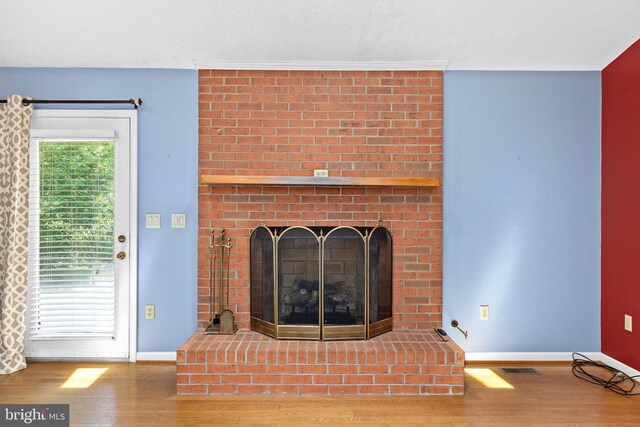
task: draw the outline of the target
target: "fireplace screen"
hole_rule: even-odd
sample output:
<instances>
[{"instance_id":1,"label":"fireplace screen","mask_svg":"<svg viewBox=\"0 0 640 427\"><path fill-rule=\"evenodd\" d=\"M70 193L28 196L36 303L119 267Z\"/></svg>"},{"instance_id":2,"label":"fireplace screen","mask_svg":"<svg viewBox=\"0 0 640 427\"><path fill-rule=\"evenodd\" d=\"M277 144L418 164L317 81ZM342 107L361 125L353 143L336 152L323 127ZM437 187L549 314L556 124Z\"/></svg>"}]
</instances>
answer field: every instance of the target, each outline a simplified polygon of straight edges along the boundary
<instances>
[{"instance_id":1,"label":"fireplace screen","mask_svg":"<svg viewBox=\"0 0 640 427\"><path fill-rule=\"evenodd\" d=\"M253 231L250 241L251 329L280 339L336 340L347 339L366 339L379 335L392 329L392 243L390 233L383 227L273 227L259 226Z\"/></svg>"}]
</instances>

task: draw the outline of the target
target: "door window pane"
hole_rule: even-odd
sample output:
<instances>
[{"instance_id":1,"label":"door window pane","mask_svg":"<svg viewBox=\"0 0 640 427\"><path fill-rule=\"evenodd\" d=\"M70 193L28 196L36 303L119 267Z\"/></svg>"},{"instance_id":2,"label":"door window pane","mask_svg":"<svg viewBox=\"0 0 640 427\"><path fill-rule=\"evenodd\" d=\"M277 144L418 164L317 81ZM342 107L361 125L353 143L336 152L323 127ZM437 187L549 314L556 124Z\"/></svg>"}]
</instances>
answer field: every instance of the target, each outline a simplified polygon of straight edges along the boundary
<instances>
[{"instance_id":1,"label":"door window pane","mask_svg":"<svg viewBox=\"0 0 640 427\"><path fill-rule=\"evenodd\" d=\"M33 140L31 153L30 202L30 254L29 325L31 338L72 337L113 337L115 333L114 226L115 174L115 141L83 141Z\"/></svg>"}]
</instances>

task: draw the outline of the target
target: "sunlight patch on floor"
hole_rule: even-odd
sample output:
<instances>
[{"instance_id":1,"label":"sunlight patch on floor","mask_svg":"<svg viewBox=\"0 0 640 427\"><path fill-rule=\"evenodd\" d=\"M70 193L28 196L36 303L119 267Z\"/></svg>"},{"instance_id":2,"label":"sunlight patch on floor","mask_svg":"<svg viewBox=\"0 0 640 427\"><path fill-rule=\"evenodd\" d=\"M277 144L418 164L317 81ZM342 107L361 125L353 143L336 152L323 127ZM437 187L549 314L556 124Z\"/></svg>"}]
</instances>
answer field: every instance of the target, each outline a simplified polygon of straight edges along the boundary
<instances>
[{"instance_id":1,"label":"sunlight patch on floor","mask_svg":"<svg viewBox=\"0 0 640 427\"><path fill-rule=\"evenodd\" d=\"M72 373L66 381L61 387L62 388L77 389L88 388L92 386L94 382L104 374L109 368L78 368Z\"/></svg>"},{"instance_id":2,"label":"sunlight patch on floor","mask_svg":"<svg viewBox=\"0 0 640 427\"><path fill-rule=\"evenodd\" d=\"M513 389L514 387L508 382L501 377L492 370L487 368L464 368L465 373L469 375L488 388L497 389Z\"/></svg>"}]
</instances>

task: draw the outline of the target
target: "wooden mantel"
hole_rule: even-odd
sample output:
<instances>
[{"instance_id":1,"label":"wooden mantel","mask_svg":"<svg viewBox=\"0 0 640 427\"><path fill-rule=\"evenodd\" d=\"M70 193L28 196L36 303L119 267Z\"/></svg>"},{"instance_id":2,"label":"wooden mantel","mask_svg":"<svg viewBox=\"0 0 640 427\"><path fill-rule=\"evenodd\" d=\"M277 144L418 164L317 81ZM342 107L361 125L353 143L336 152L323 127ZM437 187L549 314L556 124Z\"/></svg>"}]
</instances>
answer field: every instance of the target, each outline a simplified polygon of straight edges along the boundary
<instances>
[{"instance_id":1,"label":"wooden mantel","mask_svg":"<svg viewBox=\"0 0 640 427\"><path fill-rule=\"evenodd\" d=\"M298 186L362 186L385 187L437 187L441 186L441 180L437 178L387 177L321 177L299 176L261 176L239 175L202 175L200 179L201 184L218 185L256 185L260 186L273 185Z\"/></svg>"}]
</instances>

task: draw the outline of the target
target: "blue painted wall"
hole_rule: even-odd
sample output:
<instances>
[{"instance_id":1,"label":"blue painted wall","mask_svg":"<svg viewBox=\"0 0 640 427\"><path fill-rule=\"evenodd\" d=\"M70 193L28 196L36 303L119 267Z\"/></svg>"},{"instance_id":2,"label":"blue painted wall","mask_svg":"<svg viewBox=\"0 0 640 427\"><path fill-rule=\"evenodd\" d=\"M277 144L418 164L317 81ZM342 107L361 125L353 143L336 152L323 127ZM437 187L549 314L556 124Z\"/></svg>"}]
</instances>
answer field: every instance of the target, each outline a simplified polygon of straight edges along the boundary
<instances>
[{"instance_id":1,"label":"blue painted wall","mask_svg":"<svg viewBox=\"0 0 640 427\"><path fill-rule=\"evenodd\" d=\"M16 93L44 99L127 99L140 96L145 103L139 111L139 179L138 200L139 218L138 351L174 351L196 328L197 156L197 72L192 70L122 69L0 68L0 98ZM160 213L162 217L162 229L144 229L144 217L146 213ZM170 229L170 213L187 213L187 229ZM156 320L144 320L144 304L156 304ZM82 105L64 108L82 108ZM87 108L104 108L92 106Z\"/></svg>"},{"instance_id":2,"label":"blue painted wall","mask_svg":"<svg viewBox=\"0 0 640 427\"><path fill-rule=\"evenodd\" d=\"M527 351L600 351L600 340L600 76L600 72L453 72L445 72L444 241L444 327L467 352ZM0 98L16 92L39 98L119 98L142 97L145 102L139 113L139 310L138 351L174 351L196 327L197 153L197 72L190 70L116 69L38 69L0 68ZM144 229L144 213L161 212L164 226L158 230ZM187 229L177 231L168 227L171 213L187 213ZM470 332L468 341L448 325L454 317ZM144 320L144 304L156 304L156 321ZM490 304L490 321L479 321L479 305Z\"/></svg>"},{"instance_id":3,"label":"blue painted wall","mask_svg":"<svg viewBox=\"0 0 640 427\"><path fill-rule=\"evenodd\" d=\"M600 351L600 182L601 170L600 141L601 81L600 72L446 72L444 94L444 291L443 322L448 332L468 352L545 352ZM470 333L467 341L449 325L453 317ZM480 304L490 305L490 321L479 321Z\"/></svg>"}]
</instances>

